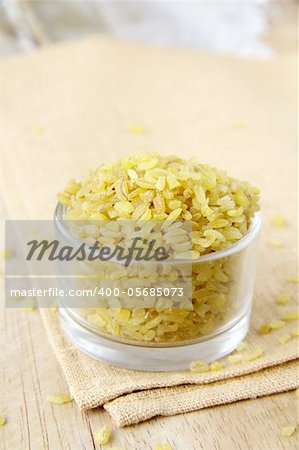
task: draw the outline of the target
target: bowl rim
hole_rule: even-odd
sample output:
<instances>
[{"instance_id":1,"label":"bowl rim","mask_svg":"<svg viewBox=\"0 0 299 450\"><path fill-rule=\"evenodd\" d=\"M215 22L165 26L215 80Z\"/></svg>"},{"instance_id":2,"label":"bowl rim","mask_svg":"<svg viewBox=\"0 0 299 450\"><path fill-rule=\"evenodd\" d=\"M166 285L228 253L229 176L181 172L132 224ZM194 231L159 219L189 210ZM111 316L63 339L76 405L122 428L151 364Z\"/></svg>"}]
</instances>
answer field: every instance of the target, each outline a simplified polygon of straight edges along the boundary
<instances>
[{"instance_id":1,"label":"bowl rim","mask_svg":"<svg viewBox=\"0 0 299 450\"><path fill-rule=\"evenodd\" d=\"M246 234L240 239L227 248L207 254L199 256L199 258L195 259L170 259L159 261L159 264L164 263L169 263L175 261L180 264L184 263L199 263L209 261L226 257L238 252L242 250L247 247L250 243L254 241L259 234L261 228L262 222L262 216L260 211L255 212L250 226ZM66 206L59 202L58 202L55 209L54 214L54 222L57 230L70 241L77 245L79 244L82 245L83 241L78 240L72 236L68 232L66 225L66 221L62 217L63 212L66 210Z\"/></svg>"}]
</instances>

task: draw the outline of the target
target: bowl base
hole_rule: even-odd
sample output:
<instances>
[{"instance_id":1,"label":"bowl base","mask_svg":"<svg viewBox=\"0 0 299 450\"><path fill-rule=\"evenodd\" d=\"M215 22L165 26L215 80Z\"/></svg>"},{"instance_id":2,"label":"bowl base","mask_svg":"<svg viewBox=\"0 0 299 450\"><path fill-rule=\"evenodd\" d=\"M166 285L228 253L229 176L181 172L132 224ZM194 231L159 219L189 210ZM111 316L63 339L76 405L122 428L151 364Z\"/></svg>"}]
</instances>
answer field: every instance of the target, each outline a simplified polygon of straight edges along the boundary
<instances>
[{"instance_id":1,"label":"bowl base","mask_svg":"<svg viewBox=\"0 0 299 450\"><path fill-rule=\"evenodd\" d=\"M60 308L60 319L62 330L72 343L83 352L94 358L113 365L128 369L152 371L171 371L188 369L191 362L197 360L201 360L207 363L214 361L232 352L245 337L249 327L250 309L247 309L242 315L238 321L234 323L231 327L216 335L196 343L185 345L166 347L147 347L140 345L130 345L105 338L94 333L86 328L82 327L68 312L67 308Z\"/></svg>"}]
</instances>

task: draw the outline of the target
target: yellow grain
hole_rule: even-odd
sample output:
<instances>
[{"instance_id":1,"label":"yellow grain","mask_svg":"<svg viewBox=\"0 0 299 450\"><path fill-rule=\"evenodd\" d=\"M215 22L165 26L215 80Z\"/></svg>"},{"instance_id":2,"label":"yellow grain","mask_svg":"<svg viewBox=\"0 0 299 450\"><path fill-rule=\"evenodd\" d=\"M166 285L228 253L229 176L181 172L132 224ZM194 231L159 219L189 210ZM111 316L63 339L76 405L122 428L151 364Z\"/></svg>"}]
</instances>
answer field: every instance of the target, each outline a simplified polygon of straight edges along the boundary
<instances>
[{"instance_id":1,"label":"yellow grain","mask_svg":"<svg viewBox=\"0 0 299 450\"><path fill-rule=\"evenodd\" d=\"M290 437L294 434L296 430L296 426L294 425L290 425L286 426L281 429L281 433L283 437Z\"/></svg>"},{"instance_id":2,"label":"yellow grain","mask_svg":"<svg viewBox=\"0 0 299 450\"><path fill-rule=\"evenodd\" d=\"M169 174L168 176L167 174L167 181L168 185L171 190L179 186L180 186L180 182L177 179L173 174Z\"/></svg>"},{"instance_id":3,"label":"yellow grain","mask_svg":"<svg viewBox=\"0 0 299 450\"><path fill-rule=\"evenodd\" d=\"M172 448L170 444L166 443L162 444L156 444L154 448L154 450L172 450Z\"/></svg>"},{"instance_id":4,"label":"yellow grain","mask_svg":"<svg viewBox=\"0 0 299 450\"><path fill-rule=\"evenodd\" d=\"M288 342L292 337L292 335L288 334L283 334L285 335L281 335L278 340L280 342L278 343L284 344Z\"/></svg>"},{"instance_id":5,"label":"yellow grain","mask_svg":"<svg viewBox=\"0 0 299 450\"><path fill-rule=\"evenodd\" d=\"M299 277L296 275L291 275L287 277L287 280L290 282L297 284L299 284Z\"/></svg>"},{"instance_id":6,"label":"yellow grain","mask_svg":"<svg viewBox=\"0 0 299 450\"><path fill-rule=\"evenodd\" d=\"M279 305L284 305L290 302L291 298L291 296L290 292L286 291L281 291L278 295L276 299L276 303Z\"/></svg>"},{"instance_id":7,"label":"yellow grain","mask_svg":"<svg viewBox=\"0 0 299 450\"><path fill-rule=\"evenodd\" d=\"M299 319L299 311L297 310L298 311L294 311L286 313L283 317L283 320L288 321L294 321Z\"/></svg>"},{"instance_id":8,"label":"yellow grain","mask_svg":"<svg viewBox=\"0 0 299 450\"><path fill-rule=\"evenodd\" d=\"M138 175L136 171L132 169L128 169L127 172L128 175L131 180L135 180L138 179Z\"/></svg>"},{"instance_id":9,"label":"yellow grain","mask_svg":"<svg viewBox=\"0 0 299 450\"><path fill-rule=\"evenodd\" d=\"M36 311L36 307L19 307L18 310L25 312L32 312Z\"/></svg>"},{"instance_id":10,"label":"yellow grain","mask_svg":"<svg viewBox=\"0 0 299 450\"><path fill-rule=\"evenodd\" d=\"M246 123L242 121L237 121L233 123L233 127L236 129L241 130L246 128Z\"/></svg>"},{"instance_id":11,"label":"yellow grain","mask_svg":"<svg viewBox=\"0 0 299 450\"><path fill-rule=\"evenodd\" d=\"M292 336L298 337L299 335L299 327L298 327L293 330L292 331Z\"/></svg>"},{"instance_id":12,"label":"yellow grain","mask_svg":"<svg viewBox=\"0 0 299 450\"><path fill-rule=\"evenodd\" d=\"M52 393L46 395L46 401L50 403L62 405L63 404L71 402L72 400L71 396L67 393Z\"/></svg>"},{"instance_id":13,"label":"yellow grain","mask_svg":"<svg viewBox=\"0 0 299 450\"><path fill-rule=\"evenodd\" d=\"M0 253L0 259L5 260L11 259L13 257L14 253L12 249L6 248L5 250L1 250Z\"/></svg>"},{"instance_id":14,"label":"yellow grain","mask_svg":"<svg viewBox=\"0 0 299 450\"><path fill-rule=\"evenodd\" d=\"M286 323L282 320L274 320L270 322L269 323L270 329L272 330L276 330L280 329L284 327Z\"/></svg>"},{"instance_id":15,"label":"yellow grain","mask_svg":"<svg viewBox=\"0 0 299 450\"><path fill-rule=\"evenodd\" d=\"M218 361L216 361L210 364L210 370L213 372L221 371L223 367L221 362Z\"/></svg>"},{"instance_id":16,"label":"yellow grain","mask_svg":"<svg viewBox=\"0 0 299 450\"><path fill-rule=\"evenodd\" d=\"M274 330L277 330L283 328L286 324L286 322L281 320L272 320L271 322L267 323L264 324L260 326L259 331L260 334L267 334Z\"/></svg>"},{"instance_id":17,"label":"yellow grain","mask_svg":"<svg viewBox=\"0 0 299 450\"><path fill-rule=\"evenodd\" d=\"M228 361L232 364L237 364L243 361L243 355L239 354L232 354L234 355L229 355L227 359L228 359Z\"/></svg>"},{"instance_id":18,"label":"yellow grain","mask_svg":"<svg viewBox=\"0 0 299 450\"><path fill-rule=\"evenodd\" d=\"M208 364L200 360L195 361L191 362L190 367L190 371L196 373L200 373L209 372L210 368Z\"/></svg>"},{"instance_id":19,"label":"yellow grain","mask_svg":"<svg viewBox=\"0 0 299 450\"><path fill-rule=\"evenodd\" d=\"M4 416L0 415L0 426L2 426L6 424L6 418Z\"/></svg>"},{"instance_id":20,"label":"yellow grain","mask_svg":"<svg viewBox=\"0 0 299 450\"><path fill-rule=\"evenodd\" d=\"M242 342L238 345L236 349L238 351L236 352L241 352L247 349L248 347L248 346L247 342L244 341Z\"/></svg>"},{"instance_id":21,"label":"yellow grain","mask_svg":"<svg viewBox=\"0 0 299 450\"><path fill-rule=\"evenodd\" d=\"M157 181L155 186L157 190L162 191L164 190L166 181L165 176L160 176Z\"/></svg>"},{"instance_id":22,"label":"yellow grain","mask_svg":"<svg viewBox=\"0 0 299 450\"><path fill-rule=\"evenodd\" d=\"M280 248L284 246L284 241L280 239L272 239L268 241L268 244L271 246L276 248Z\"/></svg>"},{"instance_id":23,"label":"yellow grain","mask_svg":"<svg viewBox=\"0 0 299 450\"><path fill-rule=\"evenodd\" d=\"M145 134L146 130L146 129L145 125L139 124L134 124L128 127L128 131L132 134L139 135Z\"/></svg>"},{"instance_id":24,"label":"yellow grain","mask_svg":"<svg viewBox=\"0 0 299 450\"><path fill-rule=\"evenodd\" d=\"M280 214L278 212L274 217L272 222L275 227L280 228L284 227L286 224L285 218Z\"/></svg>"},{"instance_id":25,"label":"yellow grain","mask_svg":"<svg viewBox=\"0 0 299 450\"><path fill-rule=\"evenodd\" d=\"M246 361L246 362L255 360L259 358L264 355L264 350L260 347L259 347L255 349L250 353L244 357L244 361Z\"/></svg>"},{"instance_id":26,"label":"yellow grain","mask_svg":"<svg viewBox=\"0 0 299 450\"><path fill-rule=\"evenodd\" d=\"M39 135L43 134L45 130L44 129L43 125L42 125L38 123L37 123L32 126L32 132L37 135Z\"/></svg>"},{"instance_id":27,"label":"yellow grain","mask_svg":"<svg viewBox=\"0 0 299 450\"><path fill-rule=\"evenodd\" d=\"M258 331L259 331L260 334L267 334L271 332L271 328L269 324L268 323L264 323L266 324L261 325Z\"/></svg>"},{"instance_id":28,"label":"yellow grain","mask_svg":"<svg viewBox=\"0 0 299 450\"><path fill-rule=\"evenodd\" d=\"M109 442L112 430L111 429L111 428L106 425L103 426L103 427L96 431L95 431L94 435L94 439L97 444L101 445L105 445Z\"/></svg>"}]
</instances>

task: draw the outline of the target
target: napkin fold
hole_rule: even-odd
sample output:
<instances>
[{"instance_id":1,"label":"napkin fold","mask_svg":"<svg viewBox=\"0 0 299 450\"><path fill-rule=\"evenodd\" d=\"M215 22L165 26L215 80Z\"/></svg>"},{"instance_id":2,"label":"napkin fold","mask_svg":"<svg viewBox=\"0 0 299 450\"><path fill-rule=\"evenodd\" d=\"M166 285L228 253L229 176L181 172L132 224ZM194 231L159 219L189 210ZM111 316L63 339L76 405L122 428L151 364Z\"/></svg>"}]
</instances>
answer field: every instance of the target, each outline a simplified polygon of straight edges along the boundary
<instances>
[{"instance_id":1,"label":"napkin fold","mask_svg":"<svg viewBox=\"0 0 299 450\"><path fill-rule=\"evenodd\" d=\"M147 390L129 395L122 396L112 401L105 404L104 407L109 413L119 427L135 424L157 416L169 416L184 413L209 407L232 403L237 401L256 398L280 392L288 391L297 387L298 383L298 365L296 361L291 362L259 371L253 375L248 375L205 385L197 386L184 385L168 388Z\"/></svg>"},{"instance_id":2,"label":"napkin fold","mask_svg":"<svg viewBox=\"0 0 299 450\"><path fill-rule=\"evenodd\" d=\"M173 372L157 372L135 371L112 366L93 359L77 350L62 333L60 329L58 313L50 310L42 310L42 315L47 333L54 351L61 365L69 385L70 392L81 409L88 409L103 406L111 415L119 427L139 422L160 415L172 415L176 414L232 402L295 389L298 384L298 365L296 360L298 356L298 341L294 338L287 346L277 348L276 340L272 340L264 357L251 362L231 365L223 357L225 367L220 372L193 373L188 370ZM252 343L263 338L254 336L254 331L247 339Z\"/></svg>"}]
</instances>

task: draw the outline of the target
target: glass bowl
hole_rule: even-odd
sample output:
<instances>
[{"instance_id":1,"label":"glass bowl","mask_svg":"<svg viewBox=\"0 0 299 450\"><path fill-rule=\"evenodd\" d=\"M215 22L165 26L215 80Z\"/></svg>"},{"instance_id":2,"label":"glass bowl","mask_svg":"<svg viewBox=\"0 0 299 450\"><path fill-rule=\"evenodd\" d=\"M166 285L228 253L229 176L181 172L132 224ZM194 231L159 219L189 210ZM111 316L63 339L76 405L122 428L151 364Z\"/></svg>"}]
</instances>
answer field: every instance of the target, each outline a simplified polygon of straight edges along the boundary
<instances>
[{"instance_id":1,"label":"glass bowl","mask_svg":"<svg viewBox=\"0 0 299 450\"><path fill-rule=\"evenodd\" d=\"M137 276L145 269L139 265L131 266L126 273L131 275L134 271L134 281L124 274L111 279L107 273L112 274L124 269L123 264L114 260L93 267L92 272L86 263L80 264L80 277L66 276L65 267L60 268L60 283L63 288L80 293L68 302L65 298L60 298L59 305L60 319L62 330L75 346L90 356L108 363L130 369L157 371L163 371L187 369L192 361L201 360L210 363L233 351L244 338L248 330L254 290L258 239L261 226L261 214L256 212L250 228L244 237L226 249L203 255L196 259L190 259L186 261L168 260L146 264L146 268L150 268L151 277L145 278ZM72 235L63 215L65 210L63 205L58 204L55 213L55 224L59 238L70 244L78 245L83 243ZM169 289L174 286L184 289L182 298L167 296ZM81 292L93 291L96 287L104 292L100 296L85 297ZM166 278L154 277L154 273L167 274ZM119 292L126 293L121 300ZM162 299L157 295L162 292Z\"/></svg>"}]
</instances>

